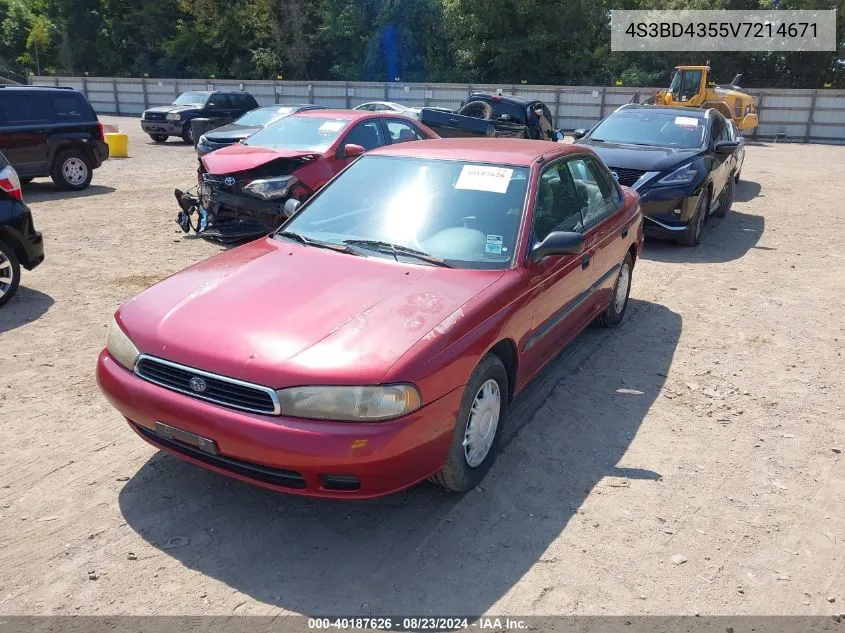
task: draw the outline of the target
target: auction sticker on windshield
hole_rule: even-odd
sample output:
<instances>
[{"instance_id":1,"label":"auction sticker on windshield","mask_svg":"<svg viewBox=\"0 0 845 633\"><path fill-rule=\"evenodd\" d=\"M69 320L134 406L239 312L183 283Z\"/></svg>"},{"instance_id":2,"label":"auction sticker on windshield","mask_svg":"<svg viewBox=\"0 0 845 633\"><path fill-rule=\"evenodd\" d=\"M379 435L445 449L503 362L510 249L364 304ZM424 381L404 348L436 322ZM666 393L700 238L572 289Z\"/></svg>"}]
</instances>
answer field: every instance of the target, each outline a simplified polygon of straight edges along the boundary
<instances>
[{"instance_id":1,"label":"auction sticker on windshield","mask_svg":"<svg viewBox=\"0 0 845 633\"><path fill-rule=\"evenodd\" d=\"M477 165L465 165L462 169L461 173L455 185L455 189L463 189L499 193L506 193L511 177L513 173L513 169Z\"/></svg>"},{"instance_id":2,"label":"auction sticker on windshield","mask_svg":"<svg viewBox=\"0 0 845 633\"><path fill-rule=\"evenodd\" d=\"M699 119L691 117L679 116L675 118L675 124L679 126L688 127L697 127L698 125Z\"/></svg>"},{"instance_id":3,"label":"auction sticker on windshield","mask_svg":"<svg viewBox=\"0 0 845 633\"><path fill-rule=\"evenodd\" d=\"M495 235L486 235L486 241L485 252L492 254L500 254L506 249L503 249L503 236Z\"/></svg>"},{"instance_id":4,"label":"auction sticker on windshield","mask_svg":"<svg viewBox=\"0 0 845 633\"><path fill-rule=\"evenodd\" d=\"M319 133L333 133L339 131L345 125L345 121L325 121L319 128Z\"/></svg>"}]
</instances>

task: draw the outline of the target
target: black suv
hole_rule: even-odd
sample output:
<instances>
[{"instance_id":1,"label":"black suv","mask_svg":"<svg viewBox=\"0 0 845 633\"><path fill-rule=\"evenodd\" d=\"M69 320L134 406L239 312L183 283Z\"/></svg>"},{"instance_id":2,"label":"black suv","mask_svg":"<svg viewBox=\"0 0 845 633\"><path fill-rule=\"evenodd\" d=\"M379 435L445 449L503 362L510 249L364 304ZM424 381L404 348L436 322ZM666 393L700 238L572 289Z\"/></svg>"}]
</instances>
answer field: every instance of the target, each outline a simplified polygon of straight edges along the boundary
<instances>
[{"instance_id":1,"label":"black suv","mask_svg":"<svg viewBox=\"0 0 845 633\"><path fill-rule=\"evenodd\" d=\"M246 92L196 91L183 92L171 105L151 108L142 113L141 126L144 132L148 134L154 142L163 143L171 136L181 137L185 143L194 144L193 132L191 122L194 118L208 118L216 120L219 125L224 125L238 118L247 112L258 107L258 103L252 95Z\"/></svg>"},{"instance_id":2,"label":"black suv","mask_svg":"<svg viewBox=\"0 0 845 633\"><path fill-rule=\"evenodd\" d=\"M4 156L0 152L0 307L7 303L15 293L20 281L20 266L32 270L44 260L43 241L41 234L35 230L30 209L23 203L20 181L15 169L10 165Z\"/></svg>"},{"instance_id":3,"label":"black suv","mask_svg":"<svg viewBox=\"0 0 845 633\"><path fill-rule=\"evenodd\" d=\"M0 149L17 172L22 182L26 183L37 177L50 176L59 188L81 191L90 184L94 169L98 168L109 155L108 147L104 140L104 132L95 112L82 93L75 89L31 86L0 86Z\"/></svg>"}]
</instances>

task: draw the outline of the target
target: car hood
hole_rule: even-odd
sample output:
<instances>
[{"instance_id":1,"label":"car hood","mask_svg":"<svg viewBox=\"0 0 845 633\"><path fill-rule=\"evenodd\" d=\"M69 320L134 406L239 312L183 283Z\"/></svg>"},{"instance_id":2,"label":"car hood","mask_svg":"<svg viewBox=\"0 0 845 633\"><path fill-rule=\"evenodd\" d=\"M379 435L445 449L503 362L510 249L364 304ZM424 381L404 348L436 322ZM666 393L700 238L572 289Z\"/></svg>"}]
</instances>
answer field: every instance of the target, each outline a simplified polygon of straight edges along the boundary
<instances>
[{"instance_id":1,"label":"car hood","mask_svg":"<svg viewBox=\"0 0 845 633\"><path fill-rule=\"evenodd\" d=\"M222 375L277 388L306 384L379 384L398 359L463 305L503 276L503 271L463 270L401 263L376 257L359 257L269 238L218 255L156 284L125 304L116 315L119 323L141 352Z\"/></svg>"},{"instance_id":2,"label":"car hood","mask_svg":"<svg viewBox=\"0 0 845 633\"><path fill-rule=\"evenodd\" d=\"M683 149L609 143L593 143L588 140L577 144L587 146L594 150L607 165L612 168L629 169L648 171L662 171L671 169L684 163L695 156L701 153L701 149Z\"/></svg>"},{"instance_id":3,"label":"car hood","mask_svg":"<svg viewBox=\"0 0 845 633\"><path fill-rule=\"evenodd\" d=\"M209 173L217 175L228 174L249 170L278 159L302 158L308 156L319 156L317 152L310 151L290 150L235 144L204 155L201 159L202 164Z\"/></svg>"},{"instance_id":4,"label":"car hood","mask_svg":"<svg viewBox=\"0 0 845 633\"><path fill-rule=\"evenodd\" d=\"M262 128L259 126L249 126L232 123L206 132L203 136L210 140L222 142L236 142L246 138Z\"/></svg>"},{"instance_id":5,"label":"car hood","mask_svg":"<svg viewBox=\"0 0 845 633\"><path fill-rule=\"evenodd\" d=\"M189 111L197 111L202 109L202 106L198 105L168 105L164 106L161 106L149 108L144 112L171 113Z\"/></svg>"}]
</instances>

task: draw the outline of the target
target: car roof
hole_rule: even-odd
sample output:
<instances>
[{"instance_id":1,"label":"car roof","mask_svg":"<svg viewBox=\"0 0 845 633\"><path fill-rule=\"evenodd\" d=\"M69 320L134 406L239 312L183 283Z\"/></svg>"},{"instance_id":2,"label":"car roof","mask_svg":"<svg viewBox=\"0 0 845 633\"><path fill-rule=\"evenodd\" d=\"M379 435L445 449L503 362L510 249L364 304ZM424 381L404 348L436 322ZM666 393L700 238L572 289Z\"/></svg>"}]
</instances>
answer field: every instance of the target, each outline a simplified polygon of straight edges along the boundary
<instances>
[{"instance_id":1,"label":"car roof","mask_svg":"<svg viewBox=\"0 0 845 633\"><path fill-rule=\"evenodd\" d=\"M594 153L584 147L547 141L503 138L445 138L402 143L389 145L368 152L369 155L399 156L451 160L463 160L476 162L504 164L527 167L542 157L547 160L571 153Z\"/></svg>"},{"instance_id":2,"label":"car roof","mask_svg":"<svg viewBox=\"0 0 845 633\"><path fill-rule=\"evenodd\" d=\"M707 118L707 114L710 110L705 110L681 106L659 106L644 104L625 104L617 110L631 111L632 110L645 110L669 113L677 114L682 113L689 117L703 119Z\"/></svg>"},{"instance_id":3,"label":"car roof","mask_svg":"<svg viewBox=\"0 0 845 633\"><path fill-rule=\"evenodd\" d=\"M353 121L370 118L380 118L386 116L395 116L402 117L401 113L392 113L350 110L342 109L330 109L320 109L300 111L290 116L303 117L326 118L339 119Z\"/></svg>"}]
</instances>

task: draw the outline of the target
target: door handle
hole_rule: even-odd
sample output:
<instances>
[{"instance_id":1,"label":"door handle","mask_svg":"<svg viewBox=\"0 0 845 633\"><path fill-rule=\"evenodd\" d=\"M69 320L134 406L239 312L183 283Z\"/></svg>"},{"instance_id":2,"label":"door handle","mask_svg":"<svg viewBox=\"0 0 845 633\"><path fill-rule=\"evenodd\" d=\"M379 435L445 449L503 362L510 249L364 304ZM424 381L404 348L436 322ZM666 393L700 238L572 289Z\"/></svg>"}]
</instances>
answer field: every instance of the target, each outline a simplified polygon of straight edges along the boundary
<instances>
[{"instance_id":1,"label":"door handle","mask_svg":"<svg viewBox=\"0 0 845 633\"><path fill-rule=\"evenodd\" d=\"M628 234L629 230L629 228L630 227L626 226L622 229L621 234L622 238L626 238Z\"/></svg>"},{"instance_id":2,"label":"door handle","mask_svg":"<svg viewBox=\"0 0 845 633\"><path fill-rule=\"evenodd\" d=\"M587 255L582 259L582 263L581 265L582 269L586 269L589 267L591 260L591 256Z\"/></svg>"}]
</instances>

